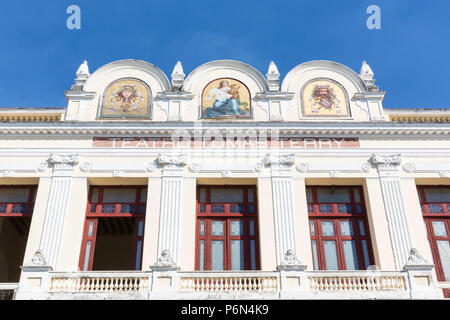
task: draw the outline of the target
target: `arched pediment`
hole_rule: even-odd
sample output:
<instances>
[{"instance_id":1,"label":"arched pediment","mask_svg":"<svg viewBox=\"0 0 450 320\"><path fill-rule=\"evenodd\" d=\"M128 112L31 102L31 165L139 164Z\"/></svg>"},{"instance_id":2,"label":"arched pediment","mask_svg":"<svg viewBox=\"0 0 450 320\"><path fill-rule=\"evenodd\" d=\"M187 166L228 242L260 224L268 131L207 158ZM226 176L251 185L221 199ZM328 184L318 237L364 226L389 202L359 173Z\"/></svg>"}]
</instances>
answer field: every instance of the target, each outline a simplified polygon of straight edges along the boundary
<instances>
[{"instance_id":1,"label":"arched pediment","mask_svg":"<svg viewBox=\"0 0 450 320\"><path fill-rule=\"evenodd\" d=\"M168 79L164 72L152 64L139 60L130 59L128 60L121 60L112 62L103 66L97 70L89 77L84 86L85 91L101 93L109 84L118 79L123 78L135 78L140 80L146 82L154 93L164 91L170 90L171 87Z\"/></svg>"},{"instance_id":2,"label":"arched pediment","mask_svg":"<svg viewBox=\"0 0 450 320\"><path fill-rule=\"evenodd\" d=\"M305 120L312 120L316 119L327 120L343 120L366 121L370 118L369 105L366 97L369 91L368 87L361 77L353 70L341 64L331 61L317 60L303 63L289 71L283 80L281 87L281 91L290 92L294 93L294 97L292 105L297 107L297 111L300 119Z\"/></svg>"},{"instance_id":3,"label":"arched pediment","mask_svg":"<svg viewBox=\"0 0 450 320\"><path fill-rule=\"evenodd\" d=\"M234 78L244 83L248 86L253 86L258 92L263 92L268 90L268 85L266 79L258 70L247 64L238 61L230 60L218 60L212 61L199 66L190 73L185 80L183 88L184 91L193 92L198 88L202 88L212 81L216 79L229 77ZM249 84L251 81L254 85Z\"/></svg>"},{"instance_id":4,"label":"arched pediment","mask_svg":"<svg viewBox=\"0 0 450 320\"><path fill-rule=\"evenodd\" d=\"M363 81L356 72L346 66L336 62L323 60L315 60L300 64L288 72L282 82L281 89L283 91L294 92L300 88L297 87L314 78L329 78L341 83L345 87L346 85L341 82L347 82L347 87L351 85L354 91L361 93L367 92L367 87Z\"/></svg>"}]
</instances>

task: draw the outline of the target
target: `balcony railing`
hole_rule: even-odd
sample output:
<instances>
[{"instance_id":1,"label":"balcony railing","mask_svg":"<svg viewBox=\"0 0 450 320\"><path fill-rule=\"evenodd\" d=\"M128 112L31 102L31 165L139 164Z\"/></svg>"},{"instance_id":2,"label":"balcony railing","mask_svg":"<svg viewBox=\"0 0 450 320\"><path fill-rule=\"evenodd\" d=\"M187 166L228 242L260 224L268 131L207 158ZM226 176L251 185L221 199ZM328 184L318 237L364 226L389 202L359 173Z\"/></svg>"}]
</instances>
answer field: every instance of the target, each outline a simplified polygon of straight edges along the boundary
<instances>
[{"instance_id":1,"label":"balcony railing","mask_svg":"<svg viewBox=\"0 0 450 320\"><path fill-rule=\"evenodd\" d=\"M149 291L149 274L134 272L81 272L79 273L53 273L51 277L50 292L80 292L85 293L124 292Z\"/></svg>"},{"instance_id":2,"label":"balcony railing","mask_svg":"<svg viewBox=\"0 0 450 320\"><path fill-rule=\"evenodd\" d=\"M311 275L309 277L310 289L314 292L338 292L361 291L407 291L407 279L405 275L399 275L399 273L379 272L363 273L350 271L347 273L329 273L329 272Z\"/></svg>"},{"instance_id":3,"label":"balcony railing","mask_svg":"<svg viewBox=\"0 0 450 320\"><path fill-rule=\"evenodd\" d=\"M276 271L269 272L259 271L202 271L192 272L167 270L128 272L123 271L93 272L49 272L42 275L42 285L40 291L40 298L47 299L71 299L75 298L84 299L122 298L147 299L231 299L237 298L250 299L287 299L291 298L302 299L348 299L360 298L365 299L409 299L417 297L432 298L439 298L444 287L436 285L431 273L410 274L404 271L395 272L377 271ZM35 294L36 287L27 289L25 280L19 289L17 295L27 299ZM29 278L36 279L36 274Z\"/></svg>"},{"instance_id":4,"label":"balcony railing","mask_svg":"<svg viewBox=\"0 0 450 320\"><path fill-rule=\"evenodd\" d=\"M12 300L14 296L14 294L18 287L18 283L0 283L0 301L3 300Z\"/></svg>"},{"instance_id":5,"label":"balcony railing","mask_svg":"<svg viewBox=\"0 0 450 320\"><path fill-rule=\"evenodd\" d=\"M237 292L241 293L246 292L275 292L279 291L279 273L269 272L247 273L207 272L180 272L178 276L179 278L179 290L182 292Z\"/></svg>"}]
</instances>

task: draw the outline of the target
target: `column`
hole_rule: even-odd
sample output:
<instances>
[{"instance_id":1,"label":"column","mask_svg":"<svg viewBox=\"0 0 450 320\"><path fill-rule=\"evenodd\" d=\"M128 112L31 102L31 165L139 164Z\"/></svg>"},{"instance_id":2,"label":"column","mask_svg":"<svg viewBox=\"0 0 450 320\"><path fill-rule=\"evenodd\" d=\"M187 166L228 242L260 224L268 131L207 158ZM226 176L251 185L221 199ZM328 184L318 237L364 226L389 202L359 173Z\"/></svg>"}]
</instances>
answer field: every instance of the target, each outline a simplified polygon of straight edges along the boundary
<instances>
[{"instance_id":1,"label":"column","mask_svg":"<svg viewBox=\"0 0 450 320\"><path fill-rule=\"evenodd\" d=\"M424 220L419 197L416 184L414 177L402 177L401 179L402 191L404 196L407 200L405 204L407 220L411 223L409 224L410 228L412 247L418 250L426 260L433 261L430 244L428 239L427 232Z\"/></svg>"},{"instance_id":2,"label":"column","mask_svg":"<svg viewBox=\"0 0 450 320\"><path fill-rule=\"evenodd\" d=\"M365 177L363 187L368 220L374 255L376 268L381 270L388 271L396 270L394 255L390 239L387 235L389 234L389 227L385 210L384 205L379 205L383 203L383 196L380 181L378 177Z\"/></svg>"},{"instance_id":3,"label":"column","mask_svg":"<svg viewBox=\"0 0 450 320\"><path fill-rule=\"evenodd\" d=\"M406 211L404 198L402 192L398 171L401 160L400 155L382 155L374 154L371 158L372 162L377 166L381 187L386 216L389 228L390 237L394 255L396 269L401 270L405 265L409 256L409 252L412 247L410 233L406 216Z\"/></svg>"},{"instance_id":4,"label":"column","mask_svg":"<svg viewBox=\"0 0 450 320\"><path fill-rule=\"evenodd\" d=\"M293 199L292 185L291 166L295 163L295 159L293 155L275 155L267 154L262 163L267 166L271 167L272 194L273 202L273 210L275 230L277 265L280 266L285 263L285 256L288 252L294 256L296 252L296 244Z\"/></svg>"},{"instance_id":5,"label":"column","mask_svg":"<svg viewBox=\"0 0 450 320\"><path fill-rule=\"evenodd\" d=\"M260 258L260 266L262 271L271 271L275 270L277 266L276 254L276 250L275 230L273 212L271 177L257 177L258 209L258 222L259 236Z\"/></svg>"},{"instance_id":6,"label":"column","mask_svg":"<svg viewBox=\"0 0 450 320\"><path fill-rule=\"evenodd\" d=\"M142 266L143 270L147 270L158 258L158 241L159 223L161 207L161 183L162 185L161 177L152 177L154 176L148 178L147 204L145 222L145 226L143 247Z\"/></svg>"},{"instance_id":7,"label":"column","mask_svg":"<svg viewBox=\"0 0 450 320\"><path fill-rule=\"evenodd\" d=\"M170 256L173 262L178 266L180 222L182 207L182 194L183 168L186 164L186 156L181 154L179 155L159 155L157 161L163 168L162 176L161 195L161 205L159 229L158 248L158 257L164 253L166 256Z\"/></svg>"},{"instance_id":8,"label":"column","mask_svg":"<svg viewBox=\"0 0 450 320\"><path fill-rule=\"evenodd\" d=\"M65 219L68 209L69 196L73 178L73 171L74 167L78 162L78 155L52 155L49 161L53 166L53 172L50 189L43 229L39 247L49 266L55 269L59 253L61 242L63 228Z\"/></svg>"}]
</instances>

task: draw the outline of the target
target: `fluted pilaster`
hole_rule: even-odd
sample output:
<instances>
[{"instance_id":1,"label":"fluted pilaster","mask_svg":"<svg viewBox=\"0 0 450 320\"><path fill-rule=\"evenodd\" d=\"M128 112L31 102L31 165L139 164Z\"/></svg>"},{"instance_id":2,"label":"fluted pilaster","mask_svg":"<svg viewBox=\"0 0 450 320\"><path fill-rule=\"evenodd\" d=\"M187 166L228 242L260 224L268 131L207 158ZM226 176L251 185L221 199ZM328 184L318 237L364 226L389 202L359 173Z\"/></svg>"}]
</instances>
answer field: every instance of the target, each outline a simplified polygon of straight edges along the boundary
<instances>
[{"instance_id":1,"label":"fluted pilaster","mask_svg":"<svg viewBox=\"0 0 450 320\"><path fill-rule=\"evenodd\" d=\"M48 161L53 165L53 173L44 223L42 235L40 243L40 249L45 255L49 266L55 269L59 253L64 223L68 208L68 203L71 189L73 168L78 162L78 155L52 155Z\"/></svg>"},{"instance_id":2,"label":"fluted pilaster","mask_svg":"<svg viewBox=\"0 0 450 320\"><path fill-rule=\"evenodd\" d=\"M381 187L384 203L389 229L391 242L393 249L396 268L401 270L407 261L411 247L411 239L406 216L405 201L402 193L398 171L401 160L400 155L373 155L371 159L373 163L377 166L379 174Z\"/></svg>"},{"instance_id":3,"label":"fluted pilaster","mask_svg":"<svg viewBox=\"0 0 450 320\"><path fill-rule=\"evenodd\" d=\"M182 154L178 155L160 155L156 161L163 167L161 202L160 221L159 230L158 255L161 255L163 251L170 253L174 263L178 266L178 258L180 225L182 202L182 180L183 182L182 172L183 168L186 164L186 156Z\"/></svg>"},{"instance_id":4,"label":"fluted pilaster","mask_svg":"<svg viewBox=\"0 0 450 320\"><path fill-rule=\"evenodd\" d=\"M284 260L285 255L290 249L290 252L296 253L295 228L293 200L291 169L292 165L295 163L295 159L293 155L273 155L269 154L263 159L262 163L271 167L272 173L272 178L273 208L275 231L277 258L277 265L281 265Z\"/></svg>"}]
</instances>

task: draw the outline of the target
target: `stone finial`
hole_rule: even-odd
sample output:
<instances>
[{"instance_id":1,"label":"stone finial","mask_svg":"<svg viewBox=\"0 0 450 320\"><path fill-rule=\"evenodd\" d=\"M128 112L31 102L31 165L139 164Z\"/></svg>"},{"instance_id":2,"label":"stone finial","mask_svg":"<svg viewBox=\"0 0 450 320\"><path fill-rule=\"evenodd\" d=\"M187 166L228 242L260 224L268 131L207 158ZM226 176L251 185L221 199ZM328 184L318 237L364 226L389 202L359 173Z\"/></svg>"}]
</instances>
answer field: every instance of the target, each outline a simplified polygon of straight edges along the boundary
<instances>
[{"instance_id":1,"label":"stone finial","mask_svg":"<svg viewBox=\"0 0 450 320\"><path fill-rule=\"evenodd\" d=\"M176 91L180 91L184 83L184 80L185 74L184 74L182 65L180 61L178 61L175 66L171 75L172 81L171 80L173 90Z\"/></svg>"},{"instance_id":2,"label":"stone finial","mask_svg":"<svg viewBox=\"0 0 450 320\"><path fill-rule=\"evenodd\" d=\"M363 61L362 64L360 73L360 77L364 80L372 80L374 76L374 74L371 68L366 62L367 61Z\"/></svg>"},{"instance_id":3,"label":"stone finial","mask_svg":"<svg viewBox=\"0 0 450 320\"><path fill-rule=\"evenodd\" d=\"M371 68L369 64L365 63L367 62L363 60L360 73L360 77L364 82L369 90L372 91L376 91L380 89L378 87L374 85L375 81L374 77L374 73Z\"/></svg>"},{"instance_id":4,"label":"stone finial","mask_svg":"<svg viewBox=\"0 0 450 320\"><path fill-rule=\"evenodd\" d=\"M88 64L87 60L83 60L85 61L81 64L76 73L77 77L79 75L85 75L90 76Z\"/></svg>"},{"instance_id":5,"label":"stone finial","mask_svg":"<svg viewBox=\"0 0 450 320\"><path fill-rule=\"evenodd\" d=\"M88 64L86 60L84 60L84 61L79 67L76 73L75 84L76 85L72 86L72 90L82 90L82 88L85 83L89 77L90 76Z\"/></svg>"},{"instance_id":6,"label":"stone finial","mask_svg":"<svg viewBox=\"0 0 450 320\"><path fill-rule=\"evenodd\" d=\"M269 65L268 71L266 75L270 91L278 91L280 87L280 74L277 67L273 61L271 61Z\"/></svg>"}]
</instances>

